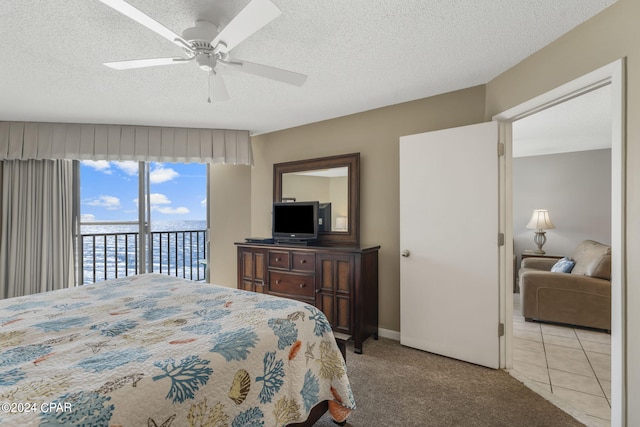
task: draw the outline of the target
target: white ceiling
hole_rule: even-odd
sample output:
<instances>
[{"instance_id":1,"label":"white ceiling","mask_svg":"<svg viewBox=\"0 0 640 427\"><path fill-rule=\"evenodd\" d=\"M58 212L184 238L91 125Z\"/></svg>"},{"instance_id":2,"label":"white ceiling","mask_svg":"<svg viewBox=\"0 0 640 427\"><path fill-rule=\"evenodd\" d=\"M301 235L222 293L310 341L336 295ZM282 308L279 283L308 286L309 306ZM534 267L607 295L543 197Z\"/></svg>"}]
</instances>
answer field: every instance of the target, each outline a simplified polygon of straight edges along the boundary
<instances>
[{"instance_id":1,"label":"white ceiling","mask_svg":"<svg viewBox=\"0 0 640 427\"><path fill-rule=\"evenodd\" d=\"M486 83L617 0L273 0L283 14L230 52L234 57L308 74L308 80L301 88L226 69L222 71L231 99L222 103L207 104L207 75L193 63L124 71L109 69L101 62L182 55L177 46L96 0L67 0L45 1L3 0L0 5L0 120L127 124L242 129L260 133L301 125ZM130 0L131 4L179 34L198 18L207 17L221 28L247 4L247 0Z\"/></svg>"},{"instance_id":2,"label":"white ceiling","mask_svg":"<svg viewBox=\"0 0 640 427\"><path fill-rule=\"evenodd\" d=\"M611 86L608 85L519 120L513 123L513 157L520 157L602 149L611 148L612 130L612 99Z\"/></svg>"}]
</instances>

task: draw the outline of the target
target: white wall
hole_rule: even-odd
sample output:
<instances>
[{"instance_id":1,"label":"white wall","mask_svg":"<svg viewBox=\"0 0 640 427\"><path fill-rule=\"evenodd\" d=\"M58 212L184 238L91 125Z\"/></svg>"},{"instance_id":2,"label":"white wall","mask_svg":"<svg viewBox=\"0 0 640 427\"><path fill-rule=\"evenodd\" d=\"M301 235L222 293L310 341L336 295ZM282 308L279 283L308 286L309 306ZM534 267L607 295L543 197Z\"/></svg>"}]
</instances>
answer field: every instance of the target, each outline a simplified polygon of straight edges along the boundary
<instances>
[{"instance_id":1,"label":"white wall","mask_svg":"<svg viewBox=\"0 0 640 427\"><path fill-rule=\"evenodd\" d=\"M533 240L534 230L525 228L534 209L548 209L551 220L556 228L546 231L547 241L543 248L547 254L570 255L577 244L583 240L590 239L611 245L611 149L598 150L513 158L513 208L514 230L514 254L519 255L523 249L538 249Z\"/></svg>"}]
</instances>

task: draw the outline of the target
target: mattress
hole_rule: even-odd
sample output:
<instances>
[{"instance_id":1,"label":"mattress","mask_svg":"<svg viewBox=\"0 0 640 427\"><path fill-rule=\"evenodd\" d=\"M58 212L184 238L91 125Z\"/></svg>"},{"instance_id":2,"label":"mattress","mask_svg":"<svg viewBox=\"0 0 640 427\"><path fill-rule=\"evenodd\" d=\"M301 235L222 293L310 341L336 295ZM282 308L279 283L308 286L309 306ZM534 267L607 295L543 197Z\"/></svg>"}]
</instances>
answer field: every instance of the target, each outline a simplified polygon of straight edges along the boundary
<instances>
[{"instance_id":1,"label":"mattress","mask_svg":"<svg viewBox=\"0 0 640 427\"><path fill-rule=\"evenodd\" d=\"M89 285L0 301L0 425L131 426L281 426L305 420L314 405L327 400L334 420L341 421L356 407L344 363L326 318L318 309L305 303L157 274L147 274L117 279Z\"/></svg>"}]
</instances>

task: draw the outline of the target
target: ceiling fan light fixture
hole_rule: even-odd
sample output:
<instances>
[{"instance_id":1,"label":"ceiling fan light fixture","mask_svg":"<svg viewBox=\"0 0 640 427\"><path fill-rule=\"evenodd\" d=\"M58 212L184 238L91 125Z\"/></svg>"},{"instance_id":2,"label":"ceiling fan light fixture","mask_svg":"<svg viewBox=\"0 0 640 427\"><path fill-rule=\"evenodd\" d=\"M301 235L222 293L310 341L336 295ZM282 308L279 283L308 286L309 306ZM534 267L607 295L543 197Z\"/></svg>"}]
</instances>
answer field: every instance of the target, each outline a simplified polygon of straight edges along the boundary
<instances>
[{"instance_id":1,"label":"ceiling fan light fixture","mask_svg":"<svg viewBox=\"0 0 640 427\"><path fill-rule=\"evenodd\" d=\"M216 61L216 59L214 55L206 54L198 54L196 57L196 61L200 69L204 70L205 71L211 71L215 69Z\"/></svg>"}]
</instances>

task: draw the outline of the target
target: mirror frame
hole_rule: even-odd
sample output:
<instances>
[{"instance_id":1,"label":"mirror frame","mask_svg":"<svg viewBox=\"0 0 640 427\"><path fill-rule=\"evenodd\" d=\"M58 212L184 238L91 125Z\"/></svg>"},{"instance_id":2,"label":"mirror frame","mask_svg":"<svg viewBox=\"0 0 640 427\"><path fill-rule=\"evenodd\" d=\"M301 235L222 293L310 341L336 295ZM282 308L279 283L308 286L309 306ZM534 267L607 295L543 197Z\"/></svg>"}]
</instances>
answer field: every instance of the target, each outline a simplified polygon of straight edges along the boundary
<instances>
[{"instance_id":1,"label":"mirror frame","mask_svg":"<svg viewBox=\"0 0 640 427\"><path fill-rule=\"evenodd\" d=\"M348 167L348 231L323 231L318 233L318 238L317 242L328 245L350 245L359 246L359 240L360 236L359 232L360 202L359 198L360 172L360 153L350 154L296 161L274 164L273 175L274 188L273 191L273 202L280 202L282 198L282 182L283 174L287 173L321 169L326 169L338 167Z\"/></svg>"}]
</instances>

